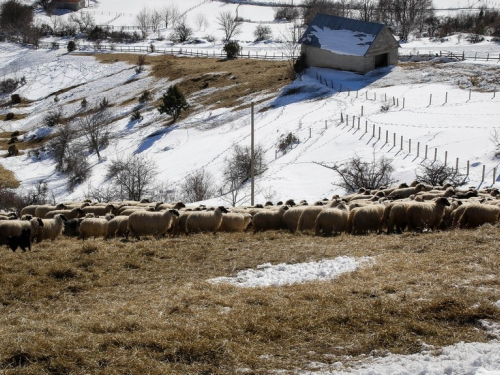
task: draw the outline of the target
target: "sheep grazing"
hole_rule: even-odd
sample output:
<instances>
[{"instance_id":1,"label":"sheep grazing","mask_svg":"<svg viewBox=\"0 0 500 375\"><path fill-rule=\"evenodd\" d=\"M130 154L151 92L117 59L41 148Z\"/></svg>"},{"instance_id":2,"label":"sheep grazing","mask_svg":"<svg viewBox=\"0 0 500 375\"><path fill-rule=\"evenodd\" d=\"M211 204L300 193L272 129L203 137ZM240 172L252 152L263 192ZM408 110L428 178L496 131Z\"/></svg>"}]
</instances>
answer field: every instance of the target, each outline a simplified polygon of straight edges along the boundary
<instances>
[{"instance_id":1,"label":"sheep grazing","mask_svg":"<svg viewBox=\"0 0 500 375\"><path fill-rule=\"evenodd\" d=\"M109 213L116 214L117 212L117 207L111 204L108 204L104 206L89 206L82 208L83 212L86 214L92 213L97 216L104 216Z\"/></svg>"},{"instance_id":2,"label":"sheep grazing","mask_svg":"<svg viewBox=\"0 0 500 375\"><path fill-rule=\"evenodd\" d=\"M390 198L394 198L394 199L398 197L404 198L408 198L412 195L416 194L422 191L426 191L427 190L425 185L423 184L417 184L416 186L412 187L396 189L391 192L388 196Z\"/></svg>"},{"instance_id":3,"label":"sheep grazing","mask_svg":"<svg viewBox=\"0 0 500 375\"><path fill-rule=\"evenodd\" d=\"M79 229L80 234L78 235L78 239L84 240L87 238L93 237L94 239L98 237L105 237L107 233L107 225L110 220L115 217L112 215L106 215L102 218L86 218L82 220L80 224Z\"/></svg>"},{"instance_id":4,"label":"sheep grazing","mask_svg":"<svg viewBox=\"0 0 500 375\"><path fill-rule=\"evenodd\" d=\"M178 210L186 207L184 203L182 202L175 202L177 203L166 204L168 203L161 204L156 207L157 211L162 210L173 209Z\"/></svg>"},{"instance_id":5,"label":"sheep grazing","mask_svg":"<svg viewBox=\"0 0 500 375\"><path fill-rule=\"evenodd\" d=\"M283 217L284 213L288 211L290 207L286 206L279 206L279 209L275 210L263 210L257 213L253 216L252 223L254 229L253 234L260 231L275 230L279 230L284 228L284 224Z\"/></svg>"},{"instance_id":6,"label":"sheep grazing","mask_svg":"<svg viewBox=\"0 0 500 375\"><path fill-rule=\"evenodd\" d=\"M452 226L452 216L453 212L463 204L462 201L458 200L454 200L450 202L450 206L447 206L445 209L442 220L440 224L439 229L443 230L447 229Z\"/></svg>"},{"instance_id":7,"label":"sheep grazing","mask_svg":"<svg viewBox=\"0 0 500 375\"><path fill-rule=\"evenodd\" d=\"M416 194L414 198L420 197L424 200L422 201L431 200L441 197L451 197L455 195L455 191L453 187L450 187L445 190L434 190L427 192L421 192Z\"/></svg>"},{"instance_id":8,"label":"sheep grazing","mask_svg":"<svg viewBox=\"0 0 500 375\"><path fill-rule=\"evenodd\" d=\"M127 240L129 234L140 240L140 236L152 235L157 237L165 235L165 234L173 223L173 216L179 216L179 212L173 208L168 210L159 212L139 211L132 214L128 217L128 232L126 236Z\"/></svg>"},{"instance_id":9,"label":"sheep grazing","mask_svg":"<svg viewBox=\"0 0 500 375\"><path fill-rule=\"evenodd\" d=\"M128 227L128 223L129 217L127 216L116 216L108 222L107 227L105 239L106 239L118 236L126 236L127 231Z\"/></svg>"},{"instance_id":10,"label":"sheep grazing","mask_svg":"<svg viewBox=\"0 0 500 375\"><path fill-rule=\"evenodd\" d=\"M38 218L34 218L28 221L20 220L16 220L0 221L0 245L4 245L8 243L7 241L7 237L12 236L16 236L21 235L23 229L30 229L30 240L33 241L37 234L40 227L44 225L42 220Z\"/></svg>"},{"instance_id":11,"label":"sheep grazing","mask_svg":"<svg viewBox=\"0 0 500 375\"><path fill-rule=\"evenodd\" d=\"M27 228L21 230L21 234L20 235L10 236L7 237L7 242L12 251L15 252L18 247L20 247L22 251L26 251L26 247L27 248L31 251L31 229Z\"/></svg>"},{"instance_id":12,"label":"sheep grazing","mask_svg":"<svg viewBox=\"0 0 500 375\"><path fill-rule=\"evenodd\" d=\"M243 232L247 230L252 221L252 215L245 213L228 213L222 216L222 221L220 226L218 229L219 232Z\"/></svg>"},{"instance_id":13,"label":"sheep grazing","mask_svg":"<svg viewBox=\"0 0 500 375\"><path fill-rule=\"evenodd\" d=\"M41 218L43 219L48 212L56 210L62 210L67 208L64 204L59 204L55 206L49 205L41 205L36 207L34 214L35 217Z\"/></svg>"},{"instance_id":14,"label":"sheep grazing","mask_svg":"<svg viewBox=\"0 0 500 375\"><path fill-rule=\"evenodd\" d=\"M494 205L480 204L473 204L466 206L458 222L458 226L461 228L475 228L488 223L493 225L497 223L499 219L500 211L500 207Z\"/></svg>"},{"instance_id":15,"label":"sheep grazing","mask_svg":"<svg viewBox=\"0 0 500 375\"><path fill-rule=\"evenodd\" d=\"M215 234L219 228L222 222L222 218L223 214L229 212L222 206L218 206L214 211L200 212L194 212L189 215L186 221L186 232L187 234L195 232L211 232Z\"/></svg>"},{"instance_id":16,"label":"sheep grazing","mask_svg":"<svg viewBox=\"0 0 500 375\"><path fill-rule=\"evenodd\" d=\"M43 226L39 230L37 236L37 241L40 242L44 240L50 239L52 241L56 239L62 233L64 228L64 223L68 220L65 216L61 214L57 214L59 215L55 215L53 219L43 219Z\"/></svg>"},{"instance_id":17,"label":"sheep grazing","mask_svg":"<svg viewBox=\"0 0 500 375\"><path fill-rule=\"evenodd\" d=\"M326 208L322 206L310 206L303 210L301 214L297 223L297 231L301 231L300 232L314 229L317 216Z\"/></svg>"},{"instance_id":18,"label":"sheep grazing","mask_svg":"<svg viewBox=\"0 0 500 375\"><path fill-rule=\"evenodd\" d=\"M322 234L325 236L331 236L329 235L345 232L347 228L349 209L348 205L344 202L341 202L335 206L337 207L326 209L319 213L316 219L315 224L315 235L318 236Z\"/></svg>"},{"instance_id":19,"label":"sheep grazing","mask_svg":"<svg viewBox=\"0 0 500 375\"><path fill-rule=\"evenodd\" d=\"M401 201L397 201L388 204L385 209L384 214L382 221L387 227L387 234L394 233L395 229L399 233L403 232L407 225L407 216L406 214L408 207L416 202L410 201Z\"/></svg>"},{"instance_id":20,"label":"sheep grazing","mask_svg":"<svg viewBox=\"0 0 500 375\"><path fill-rule=\"evenodd\" d=\"M381 204L372 204L372 205L361 207L355 208L349 212L347 227L347 232L353 234L364 234L370 231L373 231L377 233L381 233L383 226L383 219L385 210L385 206Z\"/></svg>"},{"instance_id":21,"label":"sheep grazing","mask_svg":"<svg viewBox=\"0 0 500 375\"><path fill-rule=\"evenodd\" d=\"M71 219L66 222L65 223L63 231L63 235L70 237L75 237L79 236L80 232L79 229L81 222L85 219L81 218L77 218L75 219Z\"/></svg>"},{"instance_id":22,"label":"sheep grazing","mask_svg":"<svg viewBox=\"0 0 500 375\"><path fill-rule=\"evenodd\" d=\"M409 206L406 212L408 226L408 230L419 230L421 231L426 227L436 231L441 222L444 214L445 208L451 204L446 197L442 197L432 201L423 203L415 202Z\"/></svg>"},{"instance_id":23,"label":"sheep grazing","mask_svg":"<svg viewBox=\"0 0 500 375\"><path fill-rule=\"evenodd\" d=\"M20 212L20 214L19 214L21 217L25 215L30 215L35 216L35 211L38 206L39 205L31 205L24 207Z\"/></svg>"},{"instance_id":24,"label":"sheep grazing","mask_svg":"<svg viewBox=\"0 0 500 375\"><path fill-rule=\"evenodd\" d=\"M53 218L57 215L64 215L67 220L69 220L77 218L84 217L85 215L84 211L80 208L74 208L70 210L59 210L49 211L45 216L45 218Z\"/></svg>"},{"instance_id":25,"label":"sheep grazing","mask_svg":"<svg viewBox=\"0 0 500 375\"><path fill-rule=\"evenodd\" d=\"M283 221L285 225L285 228L289 230L290 232L294 232L297 230L298 224L300 217L304 210L308 208L308 206L296 206L298 207L293 207L286 211L283 215Z\"/></svg>"}]
</instances>

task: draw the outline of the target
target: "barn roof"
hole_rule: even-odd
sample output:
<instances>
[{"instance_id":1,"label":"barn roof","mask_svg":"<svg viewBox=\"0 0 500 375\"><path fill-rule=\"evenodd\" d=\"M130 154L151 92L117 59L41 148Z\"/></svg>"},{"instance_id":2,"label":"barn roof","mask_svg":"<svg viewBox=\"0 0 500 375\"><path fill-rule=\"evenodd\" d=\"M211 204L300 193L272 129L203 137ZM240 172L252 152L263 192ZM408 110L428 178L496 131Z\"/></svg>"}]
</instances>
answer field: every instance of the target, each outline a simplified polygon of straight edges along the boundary
<instances>
[{"instance_id":1,"label":"barn roof","mask_svg":"<svg viewBox=\"0 0 500 375\"><path fill-rule=\"evenodd\" d=\"M300 40L302 44L308 45L331 51L335 53L345 55L364 56L370 48L377 35L382 31L385 25L377 23L361 21L342 17L322 14L318 14L311 23Z\"/></svg>"}]
</instances>

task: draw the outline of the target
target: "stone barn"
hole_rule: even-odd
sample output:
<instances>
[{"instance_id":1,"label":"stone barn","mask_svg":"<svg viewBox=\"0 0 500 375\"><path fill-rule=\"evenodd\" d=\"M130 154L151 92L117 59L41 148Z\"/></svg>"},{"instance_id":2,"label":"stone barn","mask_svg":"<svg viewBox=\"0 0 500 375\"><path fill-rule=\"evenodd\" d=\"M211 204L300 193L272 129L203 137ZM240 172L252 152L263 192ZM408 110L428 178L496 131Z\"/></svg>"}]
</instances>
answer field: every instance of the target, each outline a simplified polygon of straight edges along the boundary
<instances>
[{"instance_id":1,"label":"stone barn","mask_svg":"<svg viewBox=\"0 0 500 375\"><path fill-rule=\"evenodd\" d=\"M302 43L301 52L305 53L307 66L351 71L365 73L380 67L392 65L397 65L399 44L392 34L385 25L381 24L322 14L318 14L306 30L300 41Z\"/></svg>"},{"instance_id":2,"label":"stone barn","mask_svg":"<svg viewBox=\"0 0 500 375\"><path fill-rule=\"evenodd\" d=\"M83 8L85 8L85 4L86 0L53 0L51 4L54 10L55 9L66 9L74 11L77 11Z\"/></svg>"}]
</instances>

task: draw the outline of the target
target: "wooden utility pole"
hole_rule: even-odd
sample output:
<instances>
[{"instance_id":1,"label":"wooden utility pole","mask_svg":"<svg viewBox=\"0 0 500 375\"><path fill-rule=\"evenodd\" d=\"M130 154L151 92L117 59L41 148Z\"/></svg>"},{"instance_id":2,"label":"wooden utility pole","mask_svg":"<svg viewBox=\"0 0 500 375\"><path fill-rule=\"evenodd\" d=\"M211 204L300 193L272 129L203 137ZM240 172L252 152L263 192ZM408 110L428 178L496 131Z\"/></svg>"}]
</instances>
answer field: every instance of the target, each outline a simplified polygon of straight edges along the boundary
<instances>
[{"instance_id":1,"label":"wooden utility pole","mask_svg":"<svg viewBox=\"0 0 500 375\"><path fill-rule=\"evenodd\" d=\"M252 101L251 106L251 204L253 207L254 203L254 181L255 173L254 171L255 163L254 156L255 158L254 151L254 104Z\"/></svg>"}]
</instances>

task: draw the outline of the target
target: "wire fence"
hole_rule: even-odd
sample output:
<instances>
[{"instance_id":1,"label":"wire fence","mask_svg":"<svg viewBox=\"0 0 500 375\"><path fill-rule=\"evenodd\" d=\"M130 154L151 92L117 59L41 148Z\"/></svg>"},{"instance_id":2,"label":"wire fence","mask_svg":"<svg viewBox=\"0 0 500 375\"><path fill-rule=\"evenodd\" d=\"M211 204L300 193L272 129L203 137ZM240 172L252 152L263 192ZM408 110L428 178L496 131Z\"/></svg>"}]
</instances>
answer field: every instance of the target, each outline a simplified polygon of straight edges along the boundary
<instances>
[{"instance_id":1,"label":"wire fence","mask_svg":"<svg viewBox=\"0 0 500 375\"><path fill-rule=\"evenodd\" d=\"M153 45L145 46L130 46L94 43L94 44L76 44L76 50L85 52L92 51L108 51L128 53L155 53L169 55L212 58L226 58L227 54L222 50L199 50L184 48L158 48ZM298 58L300 55L289 55L283 52L268 52L260 53L256 51L246 51L242 49L238 55L239 58L243 58L263 60L274 60L283 61ZM54 49L67 48L67 45L60 43L55 42L51 43L39 43L38 48L47 49Z\"/></svg>"}]
</instances>

